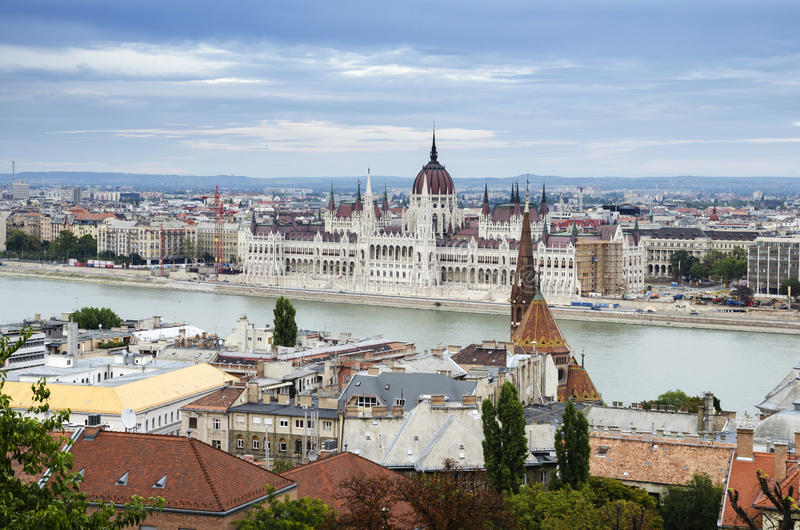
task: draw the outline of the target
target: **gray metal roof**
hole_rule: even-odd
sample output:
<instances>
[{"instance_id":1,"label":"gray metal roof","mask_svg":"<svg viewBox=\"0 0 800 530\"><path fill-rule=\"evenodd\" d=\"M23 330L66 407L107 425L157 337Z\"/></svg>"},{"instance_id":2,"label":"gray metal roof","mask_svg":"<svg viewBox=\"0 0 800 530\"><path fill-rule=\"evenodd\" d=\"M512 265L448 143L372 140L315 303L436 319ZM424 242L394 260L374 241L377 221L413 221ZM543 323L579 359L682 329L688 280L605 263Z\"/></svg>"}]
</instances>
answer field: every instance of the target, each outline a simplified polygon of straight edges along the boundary
<instances>
[{"instance_id":1,"label":"gray metal roof","mask_svg":"<svg viewBox=\"0 0 800 530\"><path fill-rule=\"evenodd\" d=\"M261 403L244 403L230 408L230 412L243 412L268 415L297 416L302 417L312 411L318 412L320 418L327 419L336 419L338 415L338 411L334 409L318 408L318 401L314 399L311 407L305 408L293 404L283 405L275 402L271 402L267 404Z\"/></svg>"},{"instance_id":2,"label":"gray metal roof","mask_svg":"<svg viewBox=\"0 0 800 530\"><path fill-rule=\"evenodd\" d=\"M393 406L398 398L404 399L403 411L408 412L416 406L420 396L445 395L448 400L461 402L463 395L473 395L477 386L477 381L459 381L440 374L418 373L384 372L376 376L364 374L355 375L345 389L339 399L340 409L354 396L376 396L381 405Z\"/></svg>"}]
</instances>

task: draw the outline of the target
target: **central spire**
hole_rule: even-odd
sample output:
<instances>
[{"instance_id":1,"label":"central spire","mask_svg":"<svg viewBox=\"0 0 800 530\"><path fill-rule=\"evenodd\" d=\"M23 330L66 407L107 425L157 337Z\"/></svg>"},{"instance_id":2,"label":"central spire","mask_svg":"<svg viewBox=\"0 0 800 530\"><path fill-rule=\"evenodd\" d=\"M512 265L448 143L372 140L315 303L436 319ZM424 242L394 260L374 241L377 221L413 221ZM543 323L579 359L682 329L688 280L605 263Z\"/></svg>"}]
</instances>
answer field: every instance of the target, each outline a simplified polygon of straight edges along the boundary
<instances>
[{"instance_id":1,"label":"central spire","mask_svg":"<svg viewBox=\"0 0 800 530\"><path fill-rule=\"evenodd\" d=\"M434 121L432 140L432 145L430 155L430 161L433 162L437 162L438 160L438 156L435 141L435 123Z\"/></svg>"}]
</instances>

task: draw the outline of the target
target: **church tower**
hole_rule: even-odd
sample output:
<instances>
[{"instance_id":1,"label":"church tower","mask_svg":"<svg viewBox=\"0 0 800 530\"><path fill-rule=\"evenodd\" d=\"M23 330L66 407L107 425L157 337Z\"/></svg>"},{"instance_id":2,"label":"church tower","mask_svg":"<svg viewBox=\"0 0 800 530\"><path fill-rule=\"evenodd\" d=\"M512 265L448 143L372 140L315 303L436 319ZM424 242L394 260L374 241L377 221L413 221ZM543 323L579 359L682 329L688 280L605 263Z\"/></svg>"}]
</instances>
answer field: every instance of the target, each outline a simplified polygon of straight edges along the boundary
<instances>
[{"instance_id":1,"label":"church tower","mask_svg":"<svg viewBox=\"0 0 800 530\"><path fill-rule=\"evenodd\" d=\"M523 215L522 228L515 274L513 280L511 294L511 335L513 336L519 325L525 312L536 294L536 275L535 264L533 256L532 239L530 224L529 194L526 189L525 209Z\"/></svg>"}]
</instances>

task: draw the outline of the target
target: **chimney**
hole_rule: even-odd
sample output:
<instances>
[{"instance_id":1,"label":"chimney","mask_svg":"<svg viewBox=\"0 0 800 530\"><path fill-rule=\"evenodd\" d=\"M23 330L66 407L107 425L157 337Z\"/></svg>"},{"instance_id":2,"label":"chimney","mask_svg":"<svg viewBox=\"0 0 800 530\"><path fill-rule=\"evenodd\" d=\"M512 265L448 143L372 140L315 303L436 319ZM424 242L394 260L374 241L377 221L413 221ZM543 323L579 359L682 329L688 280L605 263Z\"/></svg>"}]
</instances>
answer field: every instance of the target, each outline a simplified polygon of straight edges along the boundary
<instances>
[{"instance_id":1,"label":"chimney","mask_svg":"<svg viewBox=\"0 0 800 530\"><path fill-rule=\"evenodd\" d=\"M257 381L249 381L247 387L247 403L259 403L259 389Z\"/></svg>"},{"instance_id":2,"label":"chimney","mask_svg":"<svg viewBox=\"0 0 800 530\"><path fill-rule=\"evenodd\" d=\"M445 396L443 395L431 395L430 400L431 407L432 406L445 406Z\"/></svg>"},{"instance_id":3,"label":"chimney","mask_svg":"<svg viewBox=\"0 0 800 530\"><path fill-rule=\"evenodd\" d=\"M379 375L379 368L376 366L370 366L367 371L368 371L368 375L375 376Z\"/></svg>"},{"instance_id":4,"label":"chimney","mask_svg":"<svg viewBox=\"0 0 800 530\"><path fill-rule=\"evenodd\" d=\"M38 313L34 315L34 321L38 322L41 321L41 314Z\"/></svg>"},{"instance_id":5,"label":"chimney","mask_svg":"<svg viewBox=\"0 0 800 530\"><path fill-rule=\"evenodd\" d=\"M395 365L393 365L391 370L392 372L403 373L407 370L406 369L405 366Z\"/></svg>"},{"instance_id":6,"label":"chimney","mask_svg":"<svg viewBox=\"0 0 800 530\"><path fill-rule=\"evenodd\" d=\"M794 455L795 455L794 459L796 460L800 460L800 447L800 432L795 432L794 435Z\"/></svg>"},{"instance_id":7,"label":"chimney","mask_svg":"<svg viewBox=\"0 0 800 530\"><path fill-rule=\"evenodd\" d=\"M300 398L300 406L304 408L310 408L313 406L313 402L312 397L311 395L301 395Z\"/></svg>"},{"instance_id":8,"label":"chimney","mask_svg":"<svg viewBox=\"0 0 800 530\"><path fill-rule=\"evenodd\" d=\"M257 363L256 377L260 378L264 377L264 367L265 361L261 360L258 360Z\"/></svg>"},{"instance_id":9,"label":"chimney","mask_svg":"<svg viewBox=\"0 0 800 530\"><path fill-rule=\"evenodd\" d=\"M279 393L278 396L278 403L281 405L288 405L290 401L290 397L288 393Z\"/></svg>"},{"instance_id":10,"label":"chimney","mask_svg":"<svg viewBox=\"0 0 800 530\"><path fill-rule=\"evenodd\" d=\"M753 459L753 429L737 428L737 451L736 449L737 459Z\"/></svg>"},{"instance_id":11,"label":"chimney","mask_svg":"<svg viewBox=\"0 0 800 530\"><path fill-rule=\"evenodd\" d=\"M704 413L705 411L704 423L705 431L710 433L714 431L714 417L715 413L714 402L714 396L712 392L705 392L704 397Z\"/></svg>"},{"instance_id":12,"label":"chimney","mask_svg":"<svg viewBox=\"0 0 800 530\"><path fill-rule=\"evenodd\" d=\"M393 416L402 416L403 414L403 407L399 405L395 405L391 407L391 411Z\"/></svg>"},{"instance_id":13,"label":"chimney","mask_svg":"<svg viewBox=\"0 0 800 530\"><path fill-rule=\"evenodd\" d=\"M698 432L703 432L705 427L704 416L705 416L704 411L704 406L700 405L699 407L698 405L697 418L697 428Z\"/></svg>"},{"instance_id":14,"label":"chimney","mask_svg":"<svg viewBox=\"0 0 800 530\"><path fill-rule=\"evenodd\" d=\"M462 404L466 406L476 406L477 404L477 396L473 395L463 395L462 398Z\"/></svg>"},{"instance_id":15,"label":"chimney","mask_svg":"<svg viewBox=\"0 0 800 530\"><path fill-rule=\"evenodd\" d=\"M78 323L71 321L66 324L67 330L67 355L72 358L72 365L73 367L77 365L78 357Z\"/></svg>"},{"instance_id":16,"label":"chimney","mask_svg":"<svg viewBox=\"0 0 800 530\"><path fill-rule=\"evenodd\" d=\"M373 406L371 410L373 418L374 417L378 417L385 416L387 411L387 407L385 406Z\"/></svg>"},{"instance_id":17,"label":"chimney","mask_svg":"<svg viewBox=\"0 0 800 530\"><path fill-rule=\"evenodd\" d=\"M773 460L774 470L773 477L777 482L781 482L786 476L787 442L774 442L774 456Z\"/></svg>"}]
</instances>

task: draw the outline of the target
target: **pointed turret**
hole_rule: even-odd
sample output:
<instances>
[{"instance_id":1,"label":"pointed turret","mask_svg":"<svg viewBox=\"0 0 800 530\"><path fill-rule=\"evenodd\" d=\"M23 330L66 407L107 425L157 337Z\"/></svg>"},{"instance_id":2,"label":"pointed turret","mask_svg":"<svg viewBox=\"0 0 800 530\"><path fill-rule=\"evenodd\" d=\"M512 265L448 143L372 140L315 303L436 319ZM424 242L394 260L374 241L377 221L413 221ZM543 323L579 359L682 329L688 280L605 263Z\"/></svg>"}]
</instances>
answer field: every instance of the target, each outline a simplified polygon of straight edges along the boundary
<instances>
[{"instance_id":1,"label":"pointed turret","mask_svg":"<svg viewBox=\"0 0 800 530\"><path fill-rule=\"evenodd\" d=\"M540 218L544 218L548 212L546 197L545 185L543 184L542 192L541 201L539 209L539 214Z\"/></svg>"},{"instance_id":2,"label":"pointed turret","mask_svg":"<svg viewBox=\"0 0 800 530\"><path fill-rule=\"evenodd\" d=\"M640 239L640 230L638 221L638 217L635 221L635 223L633 231L633 236L634 244L638 246Z\"/></svg>"},{"instance_id":3,"label":"pointed turret","mask_svg":"<svg viewBox=\"0 0 800 530\"><path fill-rule=\"evenodd\" d=\"M549 237L548 226L546 222L544 222L542 228L542 234L541 239L543 243L547 246Z\"/></svg>"},{"instance_id":4,"label":"pointed turret","mask_svg":"<svg viewBox=\"0 0 800 530\"><path fill-rule=\"evenodd\" d=\"M430 155L430 161L433 162L437 162L438 160L438 156L435 141L435 126L433 130L432 145Z\"/></svg>"},{"instance_id":5,"label":"pointed turret","mask_svg":"<svg viewBox=\"0 0 800 530\"><path fill-rule=\"evenodd\" d=\"M530 225L530 209L526 207L523 215L522 228L519 246L516 270L511 292L511 335L513 335L520 323L523 315L536 293L536 277L535 264L533 256L532 239ZM526 206L528 202L528 193L526 189Z\"/></svg>"},{"instance_id":6,"label":"pointed turret","mask_svg":"<svg viewBox=\"0 0 800 530\"><path fill-rule=\"evenodd\" d=\"M360 181L358 181L357 195L355 201L355 203L353 207L353 211L363 211L363 207L362 198L361 194Z\"/></svg>"},{"instance_id":7,"label":"pointed turret","mask_svg":"<svg viewBox=\"0 0 800 530\"><path fill-rule=\"evenodd\" d=\"M366 185L365 196L370 197L372 196L371 179L371 170L372 169L368 168L368 172Z\"/></svg>"},{"instance_id":8,"label":"pointed turret","mask_svg":"<svg viewBox=\"0 0 800 530\"><path fill-rule=\"evenodd\" d=\"M335 203L333 185L331 182L330 191L330 192L328 204L328 211L332 213L335 211Z\"/></svg>"},{"instance_id":9,"label":"pointed turret","mask_svg":"<svg viewBox=\"0 0 800 530\"><path fill-rule=\"evenodd\" d=\"M485 187L483 201L481 215L488 217L490 214L490 206L488 196L488 183L485 183Z\"/></svg>"},{"instance_id":10,"label":"pointed turret","mask_svg":"<svg viewBox=\"0 0 800 530\"><path fill-rule=\"evenodd\" d=\"M385 213L389 211L388 195L386 187L386 185L384 185L384 190L383 194L381 210Z\"/></svg>"}]
</instances>

